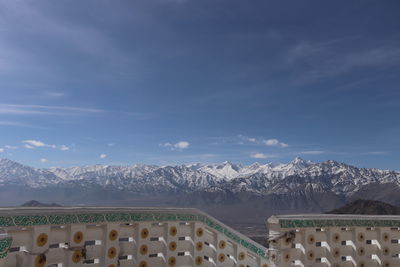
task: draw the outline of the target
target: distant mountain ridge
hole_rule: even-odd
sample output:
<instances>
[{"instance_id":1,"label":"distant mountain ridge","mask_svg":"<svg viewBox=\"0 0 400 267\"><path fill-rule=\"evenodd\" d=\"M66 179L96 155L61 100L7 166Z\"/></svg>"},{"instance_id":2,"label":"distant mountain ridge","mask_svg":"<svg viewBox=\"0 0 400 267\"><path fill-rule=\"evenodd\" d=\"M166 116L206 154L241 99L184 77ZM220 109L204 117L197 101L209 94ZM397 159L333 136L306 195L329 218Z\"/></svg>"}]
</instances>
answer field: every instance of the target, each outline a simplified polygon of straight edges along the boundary
<instances>
[{"instance_id":1,"label":"distant mountain ridge","mask_svg":"<svg viewBox=\"0 0 400 267\"><path fill-rule=\"evenodd\" d=\"M38 201L34 200L30 200L32 201L29 201L21 205L21 207L61 207L61 205L54 203L42 203Z\"/></svg>"},{"instance_id":2,"label":"distant mountain ridge","mask_svg":"<svg viewBox=\"0 0 400 267\"><path fill-rule=\"evenodd\" d=\"M152 188L156 191L202 191L229 190L233 192L240 192L245 191L263 195L274 194L285 194L308 183L314 190L329 191L339 195L350 196L366 185L378 183L383 184L393 183L400 186L400 172L360 168L330 160L320 163L316 163L296 158L287 164L274 164L270 163L262 165L257 163L247 166L225 162L221 164L165 166L148 165L138 164L126 166L97 165L81 167L40 169L30 167L5 159L0 159L0 186L15 185L37 188L78 184L82 186L90 186L94 185L123 190L143 191L143 187Z\"/></svg>"},{"instance_id":3,"label":"distant mountain ridge","mask_svg":"<svg viewBox=\"0 0 400 267\"><path fill-rule=\"evenodd\" d=\"M266 214L275 213L322 212L336 208L352 200L362 198L380 200L396 205L400 205L400 172L375 169L360 168L330 160L318 163L297 158L286 164L254 164L246 166L225 162L218 164L196 164L172 166L162 166L138 164L126 166L96 165L80 167L37 169L5 159L0 159L0 202L13 204L16 196L25 200L36 199L43 202L54 202L65 204L106 203L133 205L189 205L207 209L218 209L219 215L222 208L233 217L237 212Z\"/></svg>"}]
</instances>

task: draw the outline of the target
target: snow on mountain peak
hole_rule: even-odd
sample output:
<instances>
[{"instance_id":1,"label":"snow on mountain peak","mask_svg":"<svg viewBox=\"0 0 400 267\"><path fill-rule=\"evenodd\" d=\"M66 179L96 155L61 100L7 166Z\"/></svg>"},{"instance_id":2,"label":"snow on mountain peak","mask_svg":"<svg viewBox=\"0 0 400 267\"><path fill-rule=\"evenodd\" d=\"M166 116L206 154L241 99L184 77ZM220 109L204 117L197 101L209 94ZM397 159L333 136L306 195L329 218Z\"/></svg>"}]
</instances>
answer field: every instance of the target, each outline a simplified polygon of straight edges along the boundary
<instances>
[{"instance_id":1,"label":"snow on mountain peak","mask_svg":"<svg viewBox=\"0 0 400 267\"><path fill-rule=\"evenodd\" d=\"M224 179L229 180L237 177L240 175L240 171L243 167L240 165L233 164L227 161L226 161L221 164L217 164L207 165L200 168L199 170L210 174L213 175L219 179Z\"/></svg>"},{"instance_id":2,"label":"snow on mountain peak","mask_svg":"<svg viewBox=\"0 0 400 267\"><path fill-rule=\"evenodd\" d=\"M81 187L90 186L111 187L138 192L149 190L161 191L176 190L191 191L206 190L229 190L236 192L245 190L259 194L278 193L284 193L304 185L323 188L337 194L343 194L347 195L355 192L365 185L375 183L395 183L400 185L400 172L358 168L334 161L328 161L317 163L297 158L286 164L262 164L256 163L246 166L225 162L218 164L193 164L174 166L161 166L137 164L128 166L98 165L80 167L37 169L26 166L10 160L0 159L0 186L27 186L33 188L41 188L49 186L66 186L73 185Z\"/></svg>"},{"instance_id":3,"label":"snow on mountain peak","mask_svg":"<svg viewBox=\"0 0 400 267\"><path fill-rule=\"evenodd\" d=\"M247 166L243 166L238 164L234 164L227 161L220 164L216 164L208 165L201 167L200 170L211 174L223 180L231 180L240 177L246 177L257 173L266 175L272 179L275 178L282 178L287 176L292 175L305 169L315 163L297 157L292 161L287 164L277 164L269 163L265 164L255 163Z\"/></svg>"},{"instance_id":4,"label":"snow on mountain peak","mask_svg":"<svg viewBox=\"0 0 400 267\"><path fill-rule=\"evenodd\" d=\"M284 170L285 169L294 173L298 172L314 164L313 162L309 161L307 161L299 157L296 157L295 159L284 166Z\"/></svg>"},{"instance_id":5,"label":"snow on mountain peak","mask_svg":"<svg viewBox=\"0 0 400 267\"><path fill-rule=\"evenodd\" d=\"M315 164L315 163L309 160L305 160L299 157L296 157L294 160L289 163L290 164L295 165L293 166L297 166L308 167L310 165Z\"/></svg>"}]
</instances>

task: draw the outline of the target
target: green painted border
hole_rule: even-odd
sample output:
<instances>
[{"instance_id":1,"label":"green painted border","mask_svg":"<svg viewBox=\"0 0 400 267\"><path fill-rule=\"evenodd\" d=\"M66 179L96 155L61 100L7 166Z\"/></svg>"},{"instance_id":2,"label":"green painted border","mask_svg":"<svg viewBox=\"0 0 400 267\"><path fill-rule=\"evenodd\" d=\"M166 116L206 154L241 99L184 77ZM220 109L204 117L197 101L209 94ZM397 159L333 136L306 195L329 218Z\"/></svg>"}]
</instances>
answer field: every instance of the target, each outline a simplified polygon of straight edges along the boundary
<instances>
[{"instance_id":1,"label":"green painted border","mask_svg":"<svg viewBox=\"0 0 400 267\"><path fill-rule=\"evenodd\" d=\"M261 257L268 259L266 248L262 248L257 246L242 238L233 231L229 230L219 223L204 215L198 214L163 213L127 212L114 212L100 213L86 213L64 214L38 215L32 215L4 216L0 216L0 227L24 226L49 225L84 224L117 223L125 223L149 221L151 222L160 221L203 222L209 227L224 235L229 239L237 243Z\"/></svg>"},{"instance_id":2,"label":"green painted border","mask_svg":"<svg viewBox=\"0 0 400 267\"><path fill-rule=\"evenodd\" d=\"M316 220L318 219L310 220L283 219L280 219L279 222L281 228L302 228L325 227L400 227L400 220L376 220L354 219L326 219Z\"/></svg>"}]
</instances>

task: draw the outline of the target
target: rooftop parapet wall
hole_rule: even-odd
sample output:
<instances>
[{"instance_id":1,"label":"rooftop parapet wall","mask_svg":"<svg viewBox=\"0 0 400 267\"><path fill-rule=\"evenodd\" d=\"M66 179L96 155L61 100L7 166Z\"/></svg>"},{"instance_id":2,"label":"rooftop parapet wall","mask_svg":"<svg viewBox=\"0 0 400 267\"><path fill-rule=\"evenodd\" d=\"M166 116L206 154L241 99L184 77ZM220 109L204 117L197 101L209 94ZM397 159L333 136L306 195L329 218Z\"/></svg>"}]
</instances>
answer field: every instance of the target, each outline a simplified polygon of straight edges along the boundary
<instances>
[{"instance_id":1,"label":"rooftop parapet wall","mask_svg":"<svg viewBox=\"0 0 400 267\"><path fill-rule=\"evenodd\" d=\"M379 216L357 215L336 215L316 214L314 215L291 215L273 216L268 219L268 226L270 233L270 249L268 253L272 261L278 266L331 266L335 267L344 266L360 266L364 267L373 266L400 266L400 216Z\"/></svg>"},{"instance_id":2,"label":"rooftop parapet wall","mask_svg":"<svg viewBox=\"0 0 400 267\"><path fill-rule=\"evenodd\" d=\"M90 208L86 207L68 208L55 208L0 208L0 228L10 237L4 246L9 246L1 256L0 266L123 266L157 267L162 266L217 266L258 267L275 266L268 260L267 249L199 210L191 209L112 208Z\"/></svg>"}]
</instances>

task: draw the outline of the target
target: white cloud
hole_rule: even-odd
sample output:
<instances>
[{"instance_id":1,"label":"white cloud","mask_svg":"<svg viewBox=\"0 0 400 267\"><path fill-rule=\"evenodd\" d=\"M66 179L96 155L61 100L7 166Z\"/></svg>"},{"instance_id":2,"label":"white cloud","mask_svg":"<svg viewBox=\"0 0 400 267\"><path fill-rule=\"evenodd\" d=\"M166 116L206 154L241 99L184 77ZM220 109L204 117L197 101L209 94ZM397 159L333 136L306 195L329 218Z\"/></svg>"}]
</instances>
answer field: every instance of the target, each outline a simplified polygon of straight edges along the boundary
<instances>
[{"instance_id":1,"label":"white cloud","mask_svg":"<svg viewBox=\"0 0 400 267\"><path fill-rule=\"evenodd\" d=\"M186 141L181 141L179 142L178 142L174 144L168 143L169 142L162 144L161 145L161 146L169 148L172 150L180 150L187 149L190 145L190 143Z\"/></svg>"},{"instance_id":2,"label":"white cloud","mask_svg":"<svg viewBox=\"0 0 400 267\"><path fill-rule=\"evenodd\" d=\"M267 139L262 141L265 145L270 146L276 146L284 148L288 147L288 144L281 142L277 139Z\"/></svg>"},{"instance_id":3,"label":"white cloud","mask_svg":"<svg viewBox=\"0 0 400 267\"><path fill-rule=\"evenodd\" d=\"M271 157L267 155L262 153L255 153L250 155L251 158L260 159L265 159L269 157Z\"/></svg>"},{"instance_id":4,"label":"white cloud","mask_svg":"<svg viewBox=\"0 0 400 267\"><path fill-rule=\"evenodd\" d=\"M65 145L61 145L60 148L61 151L67 151L71 149L69 147Z\"/></svg>"},{"instance_id":5,"label":"white cloud","mask_svg":"<svg viewBox=\"0 0 400 267\"><path fill-rule=\"evenodd\" d=\"M0 148L0 153L4 152L5 150L6 149Z\"/></svg>"},{"instance_id":6,"label":"white cloud","mask_svg":"<svg viewBox=\"0 0 400 267\"><path fill-rule=\"evenodd\" d=\"M326 153L325 151L317 150L312 150L310 151L306 151L300 152L300 154L309 155L318 155Z\"/></svg>"},{"instance_id":7,"label":"white cloud","mask_svg":"<svg viewBox=\"0 0 400 267\"><path fill-rule=\"evenodd\" d=\"M41 161L40 162L44 163L48 162L48 160L44 158L43 158L39 160Z\"/></svg>"},{"instance_id":8,"label":"white cloud","mask_svg":"<svg viewBox=\"0 0 400 267\"><path fill-rule=\"evenodd\" d=\"M243 141L245 142L252 143L259 145L263 145L279 147L284 148L288 147L288 144L283 142L281 142L277 139L276 138L268 139L260 139L252 137L244 136L245 135L240 135L238 136L242 141L237 144L244 144Z\"/></svg>"},{"instance_id":9,"label":"white cloud","mask_svg":"<svg viewBox=\"0 0 400 267\"><path fill-rule=\"evenodd\" d=\"M279 145L279 141L276 139L268 139L270 140L266 140L262 141L267 145L270 146L274 146Z\"/></svg>"},{"instance_id":10,"label":"white cloud","mask_svg":"<svg viewBox=\"0 0 400 267\"><path fill-rule=\"evenodd\" d=\"M181 141L177 143L176 142L175 147L176 147L180 149L185 149L189 147L189 142L185 141Z\"/></svg>"},{"instance_id":11,"label":"white cloud","mask_svg":"<svg viewBox=\"0 0 400 267\"><path fill-rule=\"evenodd\" d=\"M108 143L107 146L112 147L116 145L113 143Z\"/></svg>"},{"instance_id":12,"label":"white cloud","mask_svg":"<svg viewBox=\"0 0 400 267\"><path fill-rule=\"evenodd\" d=\"M17 149L18 147L17 146L5 145L5 148L8 149Z\"/></svg>"},{"instance_id":13,"label":"white cloud","mask_svg":"<svg viewBox=\"0 0 400 267\"><path fill-rule=\"evenodd\" d=\"M103 159L107 158L107 154L100 154L100 158Z\"/></svg>"},{"instance_id":14,"label":"white cloud","mask_svg":"<svg viewBox=\"0 0 400 267\"><path fill-rule=\"evenodd\" d=\"M21 142L25 144L24 147L29 149L33 149L42 147L46 147L50 148L55 149L59 148L62 151L67 151L71 149L68 146L64 145L56 146L58 145L51 144L47 144L41 141L37 140L25 140Z\"/></svg>"},{"instance_id":15,"label":"white cloud","mask_svg":"<svg viewBox=\"0 0 400 267\"><path fill-rule=\"evenodd\" d=\"M29 146L29 148L38 147L45 147L50 146L40 141L36 140L23 140L25 141L21 141L27 145L25 147Z\"/></svg>"}]
</instances>

